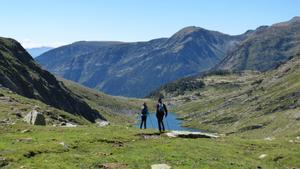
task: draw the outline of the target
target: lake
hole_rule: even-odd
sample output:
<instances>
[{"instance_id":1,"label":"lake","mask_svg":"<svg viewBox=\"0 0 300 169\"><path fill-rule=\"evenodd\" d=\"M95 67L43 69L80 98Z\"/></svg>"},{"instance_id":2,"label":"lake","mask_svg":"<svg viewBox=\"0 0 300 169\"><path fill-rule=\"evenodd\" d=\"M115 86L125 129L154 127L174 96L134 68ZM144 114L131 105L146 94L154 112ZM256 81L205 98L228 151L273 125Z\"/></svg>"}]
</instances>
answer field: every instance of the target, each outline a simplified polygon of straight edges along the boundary
<instances>
[{"instance_id":1,"label":"lake","mask_svg":"<svg viewBox=\"0 0 300 169\"><path fill-rule=\"evenodd\" d=\"M164 122L165 128L166 130L170 130L187 131L201 131L199 130L187 127L182 126L182 120L178 119L178 115L174 113L170 112L169 111L167 118L164 118ZM147 117L147 128L151 128L158 129L157 119L156 117L156 113L150 113ZM135 126L139 128L140 126L141 121L141 117L139 115L137 124Z\"/></svg>"}]
</instances>

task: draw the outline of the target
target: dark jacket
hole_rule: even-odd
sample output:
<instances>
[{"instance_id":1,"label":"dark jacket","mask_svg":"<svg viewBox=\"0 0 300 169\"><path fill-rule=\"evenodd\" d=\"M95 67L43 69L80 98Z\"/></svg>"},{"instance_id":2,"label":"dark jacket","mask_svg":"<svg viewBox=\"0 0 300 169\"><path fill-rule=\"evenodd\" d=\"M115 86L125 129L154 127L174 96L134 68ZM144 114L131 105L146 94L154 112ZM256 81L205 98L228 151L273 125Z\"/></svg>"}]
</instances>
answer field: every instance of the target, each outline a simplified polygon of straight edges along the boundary
<instances>
[{"instance_id":1,"label":"dark jacket","mask_svg":"<svg viewBox=\"0 0 300 169\"><path fill-rule=\"evenodd\" d=\"M144 107L141 112L142 117L143 116L147 116L149 114L148 109L148 107L144 106Z\"/></svg>"},{"instance_id":2,"label":"dark jacket","mask_svg":"<svg viewBox=\"0 0 300 169\"><path fill-rule=\"evenodd\" d=\"M162 115L163 117L163 115L167 116L168 115L168 111L166 105L162 103L160 103L159 102L156 106L156 111L157 115ZM162 106L159 104L162 104L163 108L163 109L162 111L160 107Z\"/></svg>"}]
</instances>

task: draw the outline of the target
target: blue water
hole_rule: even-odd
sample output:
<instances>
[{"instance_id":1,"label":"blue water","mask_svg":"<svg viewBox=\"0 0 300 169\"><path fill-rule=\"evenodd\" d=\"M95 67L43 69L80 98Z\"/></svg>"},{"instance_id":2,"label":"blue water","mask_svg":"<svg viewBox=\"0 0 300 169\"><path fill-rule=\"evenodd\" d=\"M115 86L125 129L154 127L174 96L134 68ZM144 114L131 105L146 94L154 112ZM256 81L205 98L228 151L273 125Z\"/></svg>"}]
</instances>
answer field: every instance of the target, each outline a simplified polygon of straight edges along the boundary
<instances>
[{"instance_id":1,"label":"blue water","mask_svg":"<svg viewBox=\"0 0 300 169\"><path fill-rule=\"evenodd\" d=\"M168 113L168 115L166 119L164 116L164 121L165 129L167 130L171 130L188 131L201 131L196 129L185 127L182 126L182 120L176 119L179 117L174 113ZM158 125L156 115L155 113L150 113L147 117L147 128L149 128L158 129ZM137 124L135 126L139 128L140 126L141 121L141 117L139 115Z\"/></svg>"}]
</instances>

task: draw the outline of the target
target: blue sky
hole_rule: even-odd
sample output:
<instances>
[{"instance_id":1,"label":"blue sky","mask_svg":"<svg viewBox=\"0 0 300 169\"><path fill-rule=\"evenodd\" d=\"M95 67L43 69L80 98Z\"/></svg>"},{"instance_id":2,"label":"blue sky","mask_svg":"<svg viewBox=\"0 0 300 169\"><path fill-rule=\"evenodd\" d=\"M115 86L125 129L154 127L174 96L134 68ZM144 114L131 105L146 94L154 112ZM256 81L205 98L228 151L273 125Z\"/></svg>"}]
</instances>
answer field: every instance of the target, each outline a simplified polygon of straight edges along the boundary
<instances>
[{"instance_id":1,"label":"blue sky","mask_svg":"<svg viewBox=\"0 0 300 169\"><path fill-rule=\"evenodd\" d=\"M144 41L161 37L168 37L184 27L193 25L230 34L240 34L249 29L254 29L259 26L264 25L270 25L274 23L288 20L295 16L300 16L300 1L296 0L5 0L1 0L0 13L1 26L0 29L0 36L13 38L21 42L26 47L49 46L57 46L70 43L81 40L93 40Z\"/></svg>"}]
</instances>

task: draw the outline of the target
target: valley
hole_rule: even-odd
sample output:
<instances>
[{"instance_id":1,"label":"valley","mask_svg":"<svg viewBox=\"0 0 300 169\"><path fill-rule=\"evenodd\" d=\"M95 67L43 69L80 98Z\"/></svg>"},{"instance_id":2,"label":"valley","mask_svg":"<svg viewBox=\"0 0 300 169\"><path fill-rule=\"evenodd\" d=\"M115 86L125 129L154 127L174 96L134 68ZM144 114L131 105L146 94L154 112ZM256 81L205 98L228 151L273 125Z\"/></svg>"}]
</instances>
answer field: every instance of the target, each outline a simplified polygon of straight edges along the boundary
<instances>
[{"instance_id":1,"label":"valley","mask_svg":"<svg viewBox=\"0 0 300 169\"><path fill-rule=\"evenodd\" d=\"M109 169L126 168L153 168L153 164L165 164L173 168L234 169L244 168L255 169L300 169L300 83L299 16L290 20L269 26L263 26L240 35L233 36L197 27L186 27L168 38L156 39L144 42L92 41L82 41L50 50L34 60L18 41L10 38L0 38L0 168L105 168ZM145 101L149 107L149 112L155 112L157 98L162 98L171 113L165 121L167 132L159 133L156 126L157 121L154 113L148 118L148 129L140 130L137 125L140 118L141 107ZM200 131L202 135L198 137L190 133L183 136L172 136L170 129ZM38 115L45 123L30 123L37 119Z\"/></svg>"}]
</instances>

